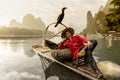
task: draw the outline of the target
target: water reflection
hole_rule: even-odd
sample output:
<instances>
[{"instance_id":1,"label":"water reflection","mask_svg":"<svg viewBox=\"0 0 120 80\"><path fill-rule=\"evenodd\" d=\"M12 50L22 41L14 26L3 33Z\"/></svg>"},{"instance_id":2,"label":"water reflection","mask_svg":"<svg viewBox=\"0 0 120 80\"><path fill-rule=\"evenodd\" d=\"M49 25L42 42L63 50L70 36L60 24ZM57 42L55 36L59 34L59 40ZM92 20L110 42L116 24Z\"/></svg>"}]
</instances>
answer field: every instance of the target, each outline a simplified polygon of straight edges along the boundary
<instances>
[{"instance_id":1,"label":"water reflection","mask_svg":"<svg viewBox=\"0 0 120 80\"><path fill-rule=\"evenodd\" d=\"M40 39L19 39L21 40L17 39L0 39L0 80L39 80L44 76L43 73L42 68L40 63L39 58L38 56L34 56L32 52L30 52L31 46L39 40Z\"/></svg>"},{"instance_id":2,"label":"water reflection","mask_svg":"<svg viewBox=\"0 0 120 80\"><path fill-rule=\"evenodd\" d=\"M41 76L32 74L27 72L23 72L21 73L14 71L6 73L4 73L0 74L0 80L41 80L42 79Z\"/></svg>"},{"instance_id":3,"label":"water reflection","mask_svg":"<svg viewBox=\"0 0 120 80\"><path fill-rule=\"evenodd\" d=\"M11 40L9 39L7 40L0 40L0 43L2 47L5 46L6 48L10 48L11 51L15 53L16 52L21 48L22 48L25 54L26 55L30 57L34 56L34 54L29 50L31 49L33 44L32 45L31 40L15 40L17 39L13 40L15 39Z\"/></svg>"},{"instance_id":4,"label":"water reflection","mask_svg":"<svg viewBox=\"0 0 120 80\"><path fill-rule=\"evenodd\" d=\"M41 41L40 40L39 38L35 38L31 39L0 39L0 80L44 80L45 77L44 76L42 67L38 56L35 56L30 50L32 45L37 44ZM116 67L119 67L120 63L120 54L119 56L120 50L120 41L118 40L112 40L112 45L108 40L104 39L98 39L98 45L95 50L95 54L93 54L99 58L99 61L111 61L114 63L115 63L119 66ZM60 39L57 39L57 41L58 43ZM49 65L48 72L49 72L50 67ZM56 41L56 39L52 39L55 41ZM49 78L49 80L51 79L52 80L52 78ZM107 68L110 66L109 64ZM107 64L112 63L110 62ZM17 79L20 78L21 76L21 79ZM107 66L106 62L105 63L106 65ZM108 45L109 42L109 47ZM57 79L59 78L54 78ZM114 68L116 68L115 66ZM15 77L16 76L18 77Z\"/></svg>"},{"instance_id":5,"label":"water reflection","mask_svg":"<svg viewBox=\"0 0 120 80\"><path fill-rule=\"evenodd\" d=\"M115 63L120 64L120 57L119 52L120 54L120 48L119 50L120 46L119 43L120 45L120 41L118 40L112 40L112 46L110 47L109 48L107 43L109 42L105 39L99 39L98 41L98 45L95 50L95 56L99 57L99 59L103 61L103 60L112 61ZM111 43L110 42L110 44L111 44Z\"/></svg>"},{"instance_id":6,"label":"water reflection","mask_svg":"<svg viewBox=\"0 0 120 80\"><path fill-rule=\"evenodd\" d=\"M109 38L111 39L106 39L107 44L107 48L111 48L113 45L113 39Z\"/></svg>"}]
</instances>

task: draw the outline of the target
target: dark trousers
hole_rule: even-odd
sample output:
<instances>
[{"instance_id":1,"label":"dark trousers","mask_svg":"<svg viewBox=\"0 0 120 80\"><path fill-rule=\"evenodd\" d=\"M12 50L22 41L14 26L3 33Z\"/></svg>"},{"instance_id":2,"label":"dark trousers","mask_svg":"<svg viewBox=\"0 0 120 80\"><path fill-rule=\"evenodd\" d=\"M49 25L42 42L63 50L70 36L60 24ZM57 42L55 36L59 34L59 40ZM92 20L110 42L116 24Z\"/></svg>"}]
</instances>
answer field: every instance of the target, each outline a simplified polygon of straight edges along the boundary
<instances>
[{"instance_id":1,"label":"dark trousers","mask_svg":"<svg viewBox=\"0 0 120 80\"><path fill-rule=\"evenodd\" d=\"M85 52L86 50L85 61L86 64L90 64L90 65L97 74L101 74L101 72L98 68L92 54L93 51L97 45L97 41L95 40L91 40L91 41L93 45L91 49L86 48Z\"/></svg>"}]
</instances>

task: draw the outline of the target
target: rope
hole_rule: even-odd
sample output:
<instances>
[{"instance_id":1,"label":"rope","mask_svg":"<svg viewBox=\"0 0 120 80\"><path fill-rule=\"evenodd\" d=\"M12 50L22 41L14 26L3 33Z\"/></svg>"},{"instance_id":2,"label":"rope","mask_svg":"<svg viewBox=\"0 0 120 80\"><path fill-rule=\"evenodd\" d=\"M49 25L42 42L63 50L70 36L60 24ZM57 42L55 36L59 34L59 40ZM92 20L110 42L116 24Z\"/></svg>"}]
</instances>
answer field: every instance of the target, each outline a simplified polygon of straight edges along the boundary
<instances>
[{"instance_id":1,"label":"rope","mask_svg":"<svg viewBox=\"0 0 120 80\"><path fill-rule=\"evenodd\" d=\"M61 30L61 31L49 38L48 40L56 36L64 30Z\"/></svg>"},{"instance_id":2,"label":"rope","mask_svg":"<svg viewBox=\"0 0 120 80\"><path fill-rule=\"evenodd\" d=\"M54 22L50 24L49 24L45 30L43 37L39 44L41 44L43 42L44 44L45 37L49 27L52 25L57 23L58 22ZM63 31L63 30L59 32L48 39L48 40L55 37L56 36ZM66 29L68 27L62 23L59 24L63 25ZM41 45L44 46L44 45L45 44Z\"/></svg>"}]
</instances>

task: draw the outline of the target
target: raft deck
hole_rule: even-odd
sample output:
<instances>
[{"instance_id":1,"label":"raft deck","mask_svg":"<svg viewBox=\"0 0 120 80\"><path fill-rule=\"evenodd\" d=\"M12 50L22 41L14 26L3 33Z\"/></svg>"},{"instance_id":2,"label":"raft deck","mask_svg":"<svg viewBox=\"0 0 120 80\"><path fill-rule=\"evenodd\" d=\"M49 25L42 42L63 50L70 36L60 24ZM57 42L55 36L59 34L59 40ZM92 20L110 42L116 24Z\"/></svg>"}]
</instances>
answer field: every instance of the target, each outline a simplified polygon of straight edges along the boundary
<instances>
[{"instance_id":1,"label":"raft deck","mask_svg":"<svg viewBox=\"0 0 120 80\"><path fill-rule=\"evenodd\" d=\"M38 54L40 55L38 56L41 56L52 61L57 63L71 70L84 77L88 79L89 80L98 80L97 75L92 69L90 66L91 65L87 65L79 66L77 65L77 61L76 60L72 61L65 61L61 62L53 58L51 54L51 49L47 48L49 47L44 47L41 46L37 47L33 47L33 51ZM107 80L113 80L111 79L104 79Z\"/></svg>"}]
</instances>

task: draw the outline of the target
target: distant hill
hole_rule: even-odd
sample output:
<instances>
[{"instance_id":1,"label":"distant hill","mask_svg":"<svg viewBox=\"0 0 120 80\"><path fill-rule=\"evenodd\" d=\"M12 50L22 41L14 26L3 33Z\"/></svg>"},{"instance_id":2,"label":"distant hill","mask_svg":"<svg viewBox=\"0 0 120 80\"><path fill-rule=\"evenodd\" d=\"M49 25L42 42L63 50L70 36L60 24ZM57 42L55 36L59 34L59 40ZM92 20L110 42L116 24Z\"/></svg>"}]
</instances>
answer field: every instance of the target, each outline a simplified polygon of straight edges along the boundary
<instances>
[{"instance_id":1,"label":"distant hill","mask_svg":"<svg viewBox=\"0 0 120 80\"><path fill-rule=\"evenodd\" d=\"M21 26L20 22L19 22L14 19L12 19L9 24L10 27L21 27Z\"/></svg>"},{"instance_id":2,"label":"distant hill","mask_svg":"<svg viewBox=\"0 0 120 80\"><path fill-rule=\"evenodd\" d=\"M95 21L90 10L89 12L88 10L87 15L87 28L83 30L83 34L88 34L95 33Z\"/></svg>"},{"instance_id":3,"label":"distant hill","mask_svg":"<svg viewBox=\"0 0 120 80\"><path fill-rule=\"evenodd\" d=\"M40 17L36 18L31 14L26 14L23 18L22 23L19 22L14 19L10 21L9 26L12 27L26 28L29 29L39 29L43 31L44 29L45 31L45 25L43 21L42 21Z\"/></svg>"},{"instance_id":4,"label":"distant hill","mask_svg":"<svg viewBox=\"0 0 120 80\"><path fill-rule=\"evenodd\" d=\"M105 11L105 14L108 14L109 8L113 8L112 4L111 6L110 3L112 0L108 0L108 1L105 6L103 10L104 13Z\"/></svg>"},{"instance_id":5,"label":"distant hill","mask_svg":"<svg viewBox=\"0 0 120 80\"><path fill-rule=\"evenodd\" d=\"M103 11L104 9L103 5L102 7L101 5L98 11Z\"/></svg>"},{"instance_id":6,"label":"distant hill","mask_svg":"<svg viewBox=\"0 0 120 80\"><path fill-rule=\"evenodd\" d=\"M104 33L105 31L105 14L108 14L109 8L110 8L114 7L110 5L110 2L113 0L108 0L108 1L105 6L100 6L100 7L97 13L92 17L92 15L90 11L87 12L87 25L85 29L80 33L84 34L89 34L100 33Z\"/></svg>"}]
</instances>

